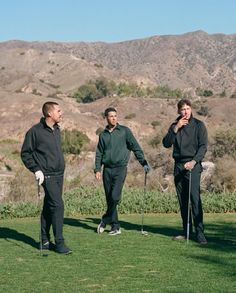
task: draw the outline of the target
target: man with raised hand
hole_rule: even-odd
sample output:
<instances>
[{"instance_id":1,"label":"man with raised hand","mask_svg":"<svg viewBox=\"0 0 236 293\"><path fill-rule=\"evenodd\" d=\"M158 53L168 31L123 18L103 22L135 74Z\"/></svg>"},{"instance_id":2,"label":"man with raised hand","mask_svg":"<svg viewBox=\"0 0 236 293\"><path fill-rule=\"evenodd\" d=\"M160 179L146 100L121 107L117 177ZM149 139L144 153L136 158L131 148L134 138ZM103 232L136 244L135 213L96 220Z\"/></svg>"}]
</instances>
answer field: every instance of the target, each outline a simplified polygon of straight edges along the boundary
<instances>
[{"instance_id":1,"label":"man with raised hand","mask_svg":"<svg viewBox=\"0 0 236 293\"><path fill-rule=\"evenodd\" d=\"M64 208L64 203L62 198L64 173L65 165L61 146L60 129L58 124L62 118L62 112L57 102L46 102L42 108L43 116L39 123L30 128L26 134L21 151L21 157L24 164L30 171L34 173L39 185L43 186L45 194L43 208L41 215L41 237L42 249L52 249L54 246L50 241L50 227L52 226L55 241L55 251L64 254L68 254L72 252L64 243L63 232Z\"/></svg>"},{"instance_id":2,"label":"man with raised hand","mask_svg":"<svg viewBox=\"0 0 236 293\"><path fill-rule=\"evenodd\" d=\"M192 215L196 234L196 239L199 244L208 244L204 234L203 215L202 205L200 195L200 180L202 169L201 163L207 150L207 143L208 141L206 128L203 122L193 117L192 112L191 103L188 99L183 99L178 102L177 106L179 115L174 123L172 123L166 135L163 139L163 143L164 147L169 148L173 145L173 157L175 162L174 169L174 180L180 207L183 227L183 235L179 235L173 238L175 240L186 240L188 224L189 226L190 235L192 232ZM190 212L189 199L190 195L191 206L191 210ZM188 214L189 216L189 224L188 221Z\"/></svg>"},{"instance_id":3,"label":"man with raised hand","mask_svg":"<svg viewBox=\"0 0 236 293\"><path fill-rule=\"evenodd\" d=\"M127 172L127 166L130 156L131 150L142 166L143 166L146 173L150 170L149 166L145 158L142 150L129 128L118 123L117 111L114 107L110 107L105 110L105 117L107 121L107 127L100 133L99 140L96 151L95 166L95 179L100 180L103 176L103 183L105 192L107 207L106 213L102 217L101 221L97 228L98 235L99 234L103 233L107 224L111 224L111 229L108 235L117 235L121 234L120 224L118 218L117 206L121 199L121 195ZM101 175L102 165L103 167L103 174Z\"/></svg>"}]
</instances>

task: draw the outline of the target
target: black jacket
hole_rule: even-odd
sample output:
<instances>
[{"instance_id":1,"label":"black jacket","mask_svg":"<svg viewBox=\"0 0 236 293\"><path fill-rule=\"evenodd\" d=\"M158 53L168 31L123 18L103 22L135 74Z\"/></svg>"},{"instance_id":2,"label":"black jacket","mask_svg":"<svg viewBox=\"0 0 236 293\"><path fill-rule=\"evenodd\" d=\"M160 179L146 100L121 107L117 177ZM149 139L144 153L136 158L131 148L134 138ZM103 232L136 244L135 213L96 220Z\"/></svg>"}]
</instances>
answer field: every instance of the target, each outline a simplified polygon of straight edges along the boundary
<instances>
[{"instance_id":1,"label":"black jacket","mask_svg":"<svg viewBox=\"0 0 236 293\"><path fill-rule=\"evenodd\" d=\"M64 159L61 147L60 130L57 124L54 125L54 130L47 126L44 118L41 118L40 122L32 127L26 134L23 145L21 151L21 158L24 164L30 171L35 173L36 171L40 170L47 176L63 175L65 167Z\"/></svg>"},{"instance_id":2,"label":"black jacket","mask_svg":"<svg viewBox=\"0 0 236 293\"><path fill-rule=\"evenodd\" d=\"M207 150L207 144L208 140L206 127L203 122L191 116L188 124L179 129L176 134L173 130L178 121L182 117L178 117L176 121L170 127L167 134L163 139L163 147L170 148L173 144L173 157L176 162L184 163L191 160L195 160L197 163L201 163Z\"/></svg>"}]
</instances>

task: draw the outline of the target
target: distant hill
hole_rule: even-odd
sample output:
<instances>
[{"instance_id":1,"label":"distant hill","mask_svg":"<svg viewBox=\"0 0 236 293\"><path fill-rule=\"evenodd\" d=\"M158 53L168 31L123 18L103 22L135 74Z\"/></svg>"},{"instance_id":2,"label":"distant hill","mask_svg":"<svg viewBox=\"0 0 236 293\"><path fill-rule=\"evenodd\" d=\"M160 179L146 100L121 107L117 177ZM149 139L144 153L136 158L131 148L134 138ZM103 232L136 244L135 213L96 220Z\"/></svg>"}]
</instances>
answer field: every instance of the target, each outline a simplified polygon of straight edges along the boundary
<instances>
[{"instance_id":1,"label":"distant hill","mask_svg":"<svg viewBox=\"0 0 236 293\"><path fill-rule=\"evenodd\" d=\"M58 99L63 108L65 115L63 127L70 128L77 128L87 133L93 142L97 140L96 129L104 124L101 113L107 105L117 106L123 113L118 113L124 122L130 124L139 134L150 135L155 131L150 122L157 120L167 124L169 118L168 110L174 118L176 114L175 103L162 100L158 101L143 98L137 99L113 97L102 99L94 103L86 105L76 103L70 96L81 85L91 79L95 79L101 76L117 82L124 81L134 81L140 84L153 86L160 85L167 85L172 88L178 88L190 92L195 99L200 99L194 95L195 88L210 89L215 94L225 91L228 96L236 90L236 35L226 35L220 34L210 35L202 31L198 31L181 35L155 36L149 38L115 43L106 43L100 42L92 43L28 42L14 40L0 43L0 103L1 109L0 122L2 127L1 137L22 137L27 128L37 121L41 115L41 104L47 100ZM234 114L230 115L225 105L233 112L235 102L231 99L224 101L224 108L221 99L211 99L204 105L209 108L209 112L217 117L207 118L212 127L216 127L215 119L220 123L231 124L234 120ZM132 120L125 119L126 115L135 114Z\"/></svg>"},{"instance_id":2,"label":"distant hill","mask_svg":"<svg viewBox=\"0 0 236 293\"><path fill-rule=\"evenodd\" d=\"M149 38L115 43L105 43L101 42L89 43L81 42L75 43L11 41L0 43L0 85L2 89L11 90L18 90L22 87L26 91L33 87L44 94L52 92L56 88L64 93L71 92L87 80L102 76L115 80L132 80L140 83L152 85L167 85L173 88L179 88L183 90L194 90L198 87L213 90L216 94L225 91L231 93L236 90L236 35L226 35L220 34L210 35L202 31L197 31L180 35L153 36Z\"/></svg>"}]
</instances>

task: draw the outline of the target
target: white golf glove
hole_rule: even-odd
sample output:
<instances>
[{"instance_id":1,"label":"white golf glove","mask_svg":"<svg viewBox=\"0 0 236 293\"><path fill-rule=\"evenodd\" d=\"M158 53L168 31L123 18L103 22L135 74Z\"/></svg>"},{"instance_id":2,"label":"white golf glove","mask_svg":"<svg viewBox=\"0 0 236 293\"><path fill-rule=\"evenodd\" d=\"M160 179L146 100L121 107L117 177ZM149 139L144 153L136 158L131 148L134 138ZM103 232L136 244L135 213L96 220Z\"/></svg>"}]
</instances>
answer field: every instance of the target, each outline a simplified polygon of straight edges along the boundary
<instances>
[{"instance_id":1,"label":"white golf glove","mask_svg":"<svg viewBox=\"0 0 236 293\"><path fill-rule=\"evenodd\" d=\"M42 171L40 170L35 172L35 177L38 182L39 186L40 185L44 182L44 175Z\"/></svg>"}]
</instances>

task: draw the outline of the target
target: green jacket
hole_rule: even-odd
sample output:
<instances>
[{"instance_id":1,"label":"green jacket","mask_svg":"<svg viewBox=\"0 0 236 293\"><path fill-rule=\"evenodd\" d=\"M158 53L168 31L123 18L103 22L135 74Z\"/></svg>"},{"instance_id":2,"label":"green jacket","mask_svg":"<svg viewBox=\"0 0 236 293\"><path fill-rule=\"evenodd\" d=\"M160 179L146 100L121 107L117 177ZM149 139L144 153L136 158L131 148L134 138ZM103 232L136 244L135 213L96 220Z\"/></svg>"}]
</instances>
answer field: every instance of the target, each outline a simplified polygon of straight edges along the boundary
<instances>
[{"instance_id":1,"label":"green jacket","mask_svg":"<svg viewBox=\"0 0 236 293\"><path fill-rule=\"evenodd\" d=\"M108 127L103 130L99 137L99 140L96 151L95 166L95 172L101 171L102 164L103 166L112 168L116 167L125 166L127 165L130 157L130 151L132 151L139 162L143 166L147 164L142 150L131 131L128 127L118 124L112 132L109 132Z\"/></svg>"}]
</instances>

